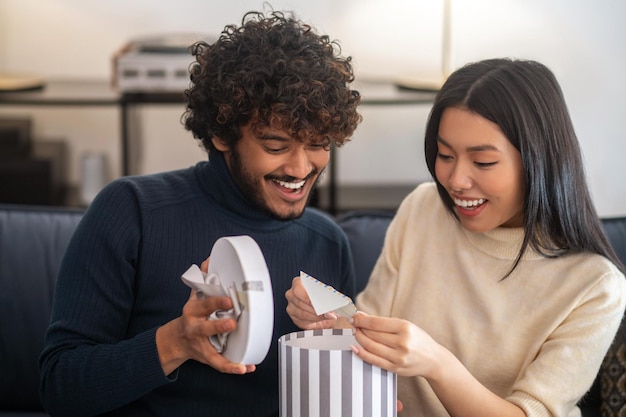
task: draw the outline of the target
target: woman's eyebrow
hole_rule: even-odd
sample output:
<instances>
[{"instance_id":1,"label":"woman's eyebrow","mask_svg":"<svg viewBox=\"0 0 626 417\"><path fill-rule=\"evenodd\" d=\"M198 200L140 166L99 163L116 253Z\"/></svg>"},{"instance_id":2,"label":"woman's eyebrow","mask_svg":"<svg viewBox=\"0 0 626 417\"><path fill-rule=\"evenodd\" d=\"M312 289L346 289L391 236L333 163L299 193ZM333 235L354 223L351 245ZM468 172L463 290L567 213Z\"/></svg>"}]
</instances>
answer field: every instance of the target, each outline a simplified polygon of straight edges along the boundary
<instances>
[{"instance_id":1,"label":"woman's eyebrow","mask_svg":"<svg viewBox=\"0 0 626 417\"><path fill-rule=\"evenodd\" d=\"M485 145L481 145L471 146L465 149L470 152L489 151L493 151L500 152L500 151L496 146L488 144L483 144Z\"/></svg>"},{"instance_id":2,"label":"woman's eyebrow","mask_svg":"<svg viewBox=\"0 0 626 417\"><path fill-rule=\"evenodd\" d=\"M436 140L437 142L442 144L447 147L451 148L450 144L448 143L443 139L439 136L437 136Z\"/></svg>"},{"instance_id":3,"label":"woman's eyebrow","mask_svg":"<svg viewBox=\"0 0 626 417\"><path fill-rule=\"evenodd\" d=\"M466 150L469 152L492 151L500 152L500 151L496 146L489 144L485 144L481 145L476 145L467 147ZM436 141L447 147L452 149L453 148L450 144L440 137L438 136Z\"/></svg>"}]
</instances>

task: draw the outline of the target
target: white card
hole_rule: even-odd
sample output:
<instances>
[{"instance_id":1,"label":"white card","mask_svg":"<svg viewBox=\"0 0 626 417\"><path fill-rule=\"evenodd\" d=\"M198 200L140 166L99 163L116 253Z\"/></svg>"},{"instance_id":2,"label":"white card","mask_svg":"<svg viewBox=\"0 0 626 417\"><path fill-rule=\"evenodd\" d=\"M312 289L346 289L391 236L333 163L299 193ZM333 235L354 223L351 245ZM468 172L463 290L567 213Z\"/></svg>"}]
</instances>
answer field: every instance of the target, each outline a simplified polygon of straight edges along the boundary
<instances>
[{"instance_id":1,"label":"white card","mask_svg":"<svg viewBox=\"0 0 626 417\"><path fill-rule=\"evenodd\" d=\"M304 272L300 270L300 278L309 296L316 314L321 315L332 311L341 316L347 317L351 317L358 312L351 298L338 291L331 286L327 285Z\"/></svg>"}]
</instances>

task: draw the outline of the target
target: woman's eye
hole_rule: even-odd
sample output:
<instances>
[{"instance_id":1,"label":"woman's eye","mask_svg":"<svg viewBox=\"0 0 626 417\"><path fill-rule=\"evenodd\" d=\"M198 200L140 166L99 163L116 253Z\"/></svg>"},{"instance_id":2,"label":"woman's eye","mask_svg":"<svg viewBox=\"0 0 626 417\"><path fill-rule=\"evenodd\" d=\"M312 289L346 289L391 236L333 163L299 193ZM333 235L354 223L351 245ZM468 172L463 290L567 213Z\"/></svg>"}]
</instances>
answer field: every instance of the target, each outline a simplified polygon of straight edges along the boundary
<instances>
[{"instance_id":1,"label":"woman's eye","mask_svg":"<svg viewBox=\"0 0 626 417\"><path fill-rule=\"evenodd\" d=\"M439 152L438 154L437 152L437 158L438 158L444 161L448 161L452 159L452 156Z\"/></svg>"},{"instance_id":2,"label":"woman's eye","mask_svg":"<svg viewBox=\"0 0 626 417\"><path fill-rule=\"evenodd\" d=\"M497 161L493 161L495 162L475 162L476 165L481 168L487 168L493 166L497 164Z\"/></svg>"}]
</instances>

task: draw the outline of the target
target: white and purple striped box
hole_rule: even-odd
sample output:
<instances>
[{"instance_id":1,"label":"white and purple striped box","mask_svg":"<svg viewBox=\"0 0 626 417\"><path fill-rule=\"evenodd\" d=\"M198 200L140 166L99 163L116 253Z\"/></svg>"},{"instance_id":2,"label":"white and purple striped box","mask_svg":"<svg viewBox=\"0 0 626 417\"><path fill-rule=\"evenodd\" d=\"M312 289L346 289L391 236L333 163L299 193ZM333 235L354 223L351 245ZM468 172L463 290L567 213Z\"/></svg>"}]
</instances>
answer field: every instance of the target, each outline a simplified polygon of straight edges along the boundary
<instances>
[{"instance_id":1,"label":"white and purple striped box","mask_svg":"<svg viewBox=\"0 0 626 417\"><path fill-rule=\"evenodd\" d=\"M397 413L397 381L396 374L364 362L351 351L350 345L357 345L351 329L327 329L295 332L283 336L279 339L280 385L280 417L395 417Z\"/></svg>"}]
</instances>

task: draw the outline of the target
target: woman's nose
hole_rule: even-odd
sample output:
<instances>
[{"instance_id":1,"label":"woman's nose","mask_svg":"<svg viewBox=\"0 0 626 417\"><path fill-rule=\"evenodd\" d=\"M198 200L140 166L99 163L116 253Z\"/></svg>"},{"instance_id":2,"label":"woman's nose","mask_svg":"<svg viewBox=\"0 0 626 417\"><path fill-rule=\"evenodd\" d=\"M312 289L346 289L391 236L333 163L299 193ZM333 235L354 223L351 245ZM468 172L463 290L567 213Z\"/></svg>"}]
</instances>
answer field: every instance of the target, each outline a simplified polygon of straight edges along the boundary
<instances>
[{"instance_id":1,"label":"woman's nose","mask_svg":"<svg viewBox=\"0 0 626 417\"><path fill-rule=\"evenodd\" d=\"M461 191L471 189L473 182L469 173L470 172L463 163L456 163L454 167L451 172L449 180L450 186L455 190Z\"/></svg>"}]
</instances>

